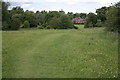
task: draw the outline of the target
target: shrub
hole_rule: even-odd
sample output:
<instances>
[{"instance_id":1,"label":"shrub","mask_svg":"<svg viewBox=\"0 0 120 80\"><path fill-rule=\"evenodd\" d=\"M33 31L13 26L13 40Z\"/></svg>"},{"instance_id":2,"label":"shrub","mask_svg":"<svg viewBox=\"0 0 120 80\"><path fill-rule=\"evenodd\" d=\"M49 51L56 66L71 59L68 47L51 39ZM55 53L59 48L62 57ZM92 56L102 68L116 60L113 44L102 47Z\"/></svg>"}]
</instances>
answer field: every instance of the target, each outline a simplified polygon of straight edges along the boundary
<instances>
[{"instance_id":1,"label":"shrub","mask_svg":"<svg viewBox=\"0 0 120 80\"><path fill-rule=\"evenodd\" d=\"M105 24L106 30L111 31L118 31L120 28L120 22L119 24L120 18L120 11L119 13L120 9L119 11L120 8L111 7L107 12L106 15L107 15L106 18L107 18L105 22Z\"/></svg>"},{"instance_id":2,"label":"shrub","mask_svg":"<svg viewBox=\"0 0 120 80\"><path fill-rule=\"evenodd\" d=\"M102 27L102 23L101 20L97 20L96 27Z\"/></svg>"},{"instance_id":3,"label":"shrub","mask_svg":"<svg viewBox=\"0 0 120 80\"><path fill-rule=\"evenodd\" d=\"M89 13L86 19L85 28L94 27L96 26L97 20L97 16L93 13Z\"/></svg>"},{"instance_id":4,"label":"shrub","mask_svg":"<svg viewBox=\"0 0 120 80\"><path fill-rule=\"evenodd\" d=\"M88 22L90 23L86 22L85 25L84 29L85 28L89 28L94 26L93 25L92 22Z\"/></svg>"},{"instance_id":5,"label":"shrub","mask_svg":"<svg viewBox=\"0 0 120 80\"><path fill-rule=\"evenodd\" d=\"M78 27L76 26L74 26L74 29L78 29Z\"/></svg>"},{"instance_id":6,"label":"shrub","mask_svg":"<svg viewBox=\"0 0 120 80\"><path fill-rule=\"evenodd\" d=\"M89 22L88 25L88 27L95 27L92 25L95 25L91 22Z\"/></svg>"},{"instance_id":7,"label":"shrub","mask_svg":"<svg viewBox=\"0 0 120 80\"><path fill-rule=\"evenodd\" d=\"M21 23L20 28L24 28L24 24L22 24Z\"/></svg>"},{"instance_id":8,"label":"shrub","mask_svg":"<svg viewBox=\"0 0 120 80\"><path fill-rule=\"evenodd\" d=\"M45 28L47 26L45 22L43 25L42 23L42 28Z\"/></svg>"},{"instance_id":9,"label":"shrub","mask_svg":"<svg viewBox=\"0 0 120 80\"><path fill-rule=\"evenodd\" d=\"M61 25L60 18L57 18L55 17L51 19L49 23L50 27L50 28L55 29L59 28Z\"/></svg>"},{"instance_id":10,"label":"shrub","mask_svg":"<svg viewBox=\"0 0 120 80\"><path fill-rule=\"evenodd\" d=\"M70 19L70 17L69 16L64 14L65 15L60 16L59 18L55 17L52 18L49 23L50 27L54 29L70 29L74 28L74 25Z\"/></svg>"},{"instance_id":11,"label":"shrub","mask_svg":"<svg viewBox=\"0 0 120 80\"><path fill-rule=\"evenodd\" d=\"M50 28L49 24L46 28L46 29L50 29Z\"/></svg>"},{"instance_id":12,"label":"shrub","mask_svg":"<svg viewBox=\"0 0 120 80\"><path fill-rule=\"evenodd\" d=\"M2 24L3 28L2 26L2 30L9 30L10 29L9 25L5 20Z\"/></svg>"},{"instance_id":13,"label":"shrub","mask_svg":"<svg viewBox=\"0 0 120 80\"><path fill-rule=\"evenodd\" d=\"M28 21L24 21L24 28L29 28L30 26L29 22Z\"/></svg>"},{"instance_id":14,"label":"shrub","mask_svg":"<svg viewBox=\"0 0 120 80\"><path fill-rule=\"evenodd\" d=\"M84 28L89 28L87 21L86 23L85 21Z\"/></svg>"},{"instance_id":15,"label":"shrub","mask_svg":"<svg viewBox=\"0 0 120 80\"><path fill-rule=\"evenodd\" d=\"M39 25L36 27L39 29L43 29L43 27Z\"/></svg>"},{"instance_id":16,"label":"shrub","mask_svg":"<svg viewBox=\"0 0 120 80\"><path fill-rule=\"evenodd\" d=\"M22 21L17 18L13 18L15 19L12 19L11 28L11 30L18 30L19 29L22 22L20 22Z\"/></svg>"},{"instance_id":17,"label":"shrub","mask_svg":"<svg viewBox=\"0 0 120 80\"><path fill-rule=\"evenodd\" d=\"M71 20L70 21L70 17L67 15L62 15L60 18L60 20L61 24L59 28L62 29L70 29L74 28L74 26Z\"/></svg>"}]
</instances>

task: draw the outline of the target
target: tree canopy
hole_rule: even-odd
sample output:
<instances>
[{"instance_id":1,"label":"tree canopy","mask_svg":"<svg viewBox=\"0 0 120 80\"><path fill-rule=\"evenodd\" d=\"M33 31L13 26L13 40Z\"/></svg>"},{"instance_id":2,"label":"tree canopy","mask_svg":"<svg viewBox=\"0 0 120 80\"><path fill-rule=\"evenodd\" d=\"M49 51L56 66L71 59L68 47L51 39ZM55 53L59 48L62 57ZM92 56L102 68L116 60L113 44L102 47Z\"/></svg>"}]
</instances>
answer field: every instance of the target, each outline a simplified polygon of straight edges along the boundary
<instances>
[{"instance_id":1,"label":"tree canopy","mask_svg":"<svg viewBox=\"0 0 120 80\"><path fill-rule=\"evenodd\" d=\"M96 14L94 13L88 13L90 14L82 13L78 13L68 12L66 15L65 11L62 10L58 11L50 11L48 12L44 10L40 11L33 12L28 10L24 11L24 9L19 6L14 7L10 10L8 10L8 8L10 5L10 3L7 3L3 1L2 4L2 21L3 25L2 29L5 30L12 30L10 29L16 30L20 28L20 26L24 24L24 22L28 21L30 28L40 26L40 28L44 28L46 29L50 28L57 29L69 29L74 28L72 21L73 18L79 17L86 20L85 24L85 28L94 27L106 27L106 30L111 31L118 31L120 27L120 2L117 3L108 7L105 7L105 6L98 9L96 9ZM22 28L24 28L23 26ZM17 23L19 24L16 24Z\"/></svg>"}]
</instances>

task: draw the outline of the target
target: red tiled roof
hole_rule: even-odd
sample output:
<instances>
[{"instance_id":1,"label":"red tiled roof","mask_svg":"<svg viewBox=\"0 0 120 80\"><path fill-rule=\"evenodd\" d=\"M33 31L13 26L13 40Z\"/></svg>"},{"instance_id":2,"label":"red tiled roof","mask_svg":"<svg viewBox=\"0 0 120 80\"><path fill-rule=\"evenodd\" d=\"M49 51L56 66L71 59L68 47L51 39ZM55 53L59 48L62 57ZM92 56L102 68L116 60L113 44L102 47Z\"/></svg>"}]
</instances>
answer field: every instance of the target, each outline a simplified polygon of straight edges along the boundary
<instances>
[{"instance_id":1,"label":"red tiled roof","mask_svg":"<svg viewBox=\"0 0 120 80\"><path fill-rule=\"evenodd\" d=\"M79 23L85 23L86 21L87 20L80 18L82 17L77 17L75 18L74 19L73 17L72 22Z\"/></svg>"}]
</instances>

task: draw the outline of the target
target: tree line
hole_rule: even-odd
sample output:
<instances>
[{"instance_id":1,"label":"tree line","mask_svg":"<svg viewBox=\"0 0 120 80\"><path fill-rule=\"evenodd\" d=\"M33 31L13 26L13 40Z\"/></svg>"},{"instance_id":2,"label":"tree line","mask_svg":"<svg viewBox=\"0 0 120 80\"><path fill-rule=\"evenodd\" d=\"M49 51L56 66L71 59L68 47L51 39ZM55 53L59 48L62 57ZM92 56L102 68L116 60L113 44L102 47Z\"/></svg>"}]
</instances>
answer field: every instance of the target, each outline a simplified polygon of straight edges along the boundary
<instances>
[{"instance_id":1,"label":"tree line","mask_svg":"<svg viewBox=\"0 0 120 80\"><path fill-rule=\"evenodd\" d=\"M50 11L48 12L44 10L40 12L41 11L32 12L34 11L27 11L29 10L24 11L23 8L19 7L21 6L13 7L12 10L8 10L8 8L10 5L10 3L2 2L2 14L3 14L2 16L3 20L2 18L3 25L2 29L5 30L18 30L20 28L30 28L35 27L41 29L45 29L43 28L48 29L73 29L73 28L77 29L74 25L71 20L73 20L71 19L79 16L85 19L87 14L85 13L77 13L73 14L72 12L68 12L66 15L65 12L63 10L57 11Z\"/></svg>"},{"instance_id":2,"label":"tree line","mask_svg":"<svg viewBox=\"0 0 120 80\"><path fill-rule=\"evenodd\" d=\"M94 27L106 27L106 30L109 31L119 31L120 33L120 2L115 3L117 4L112 4L111 6L107 7L103 7L96 10L97 15L93 13L89 13L86 18L85 28Z\"/></svg>"},{"instance_id":3,"label":"tree line","mask_svg":"<svg viewBox=\"0 0 120 80\"><path fill-rule=\"evenodd\" d=\"M96 14L94 13L88 13L90 14L82 13L78 13L68 12L66 15L65 12L63 10L57 11L50 11L48 12L44 10L40 12L41 11L32 12L34 11L27 11L29 10L24 11L20 6L14 7L13 6L12 10L8 10L8 8L10 5L10 3L2 2L2 19L3 25L2 29L5 30L18 30L20 28L30 28L35 27L39 29L74 29L78 29L71 20L76 17L81 17L82 19L86 19L85 26L85 28L100 27L106 27L106 30L111 31L118 31L120 27L120 2L115 3L117 4L112 4L111 6L107 7L102 7L98 9L96 9Z\"/></svg>"}]
</instances>

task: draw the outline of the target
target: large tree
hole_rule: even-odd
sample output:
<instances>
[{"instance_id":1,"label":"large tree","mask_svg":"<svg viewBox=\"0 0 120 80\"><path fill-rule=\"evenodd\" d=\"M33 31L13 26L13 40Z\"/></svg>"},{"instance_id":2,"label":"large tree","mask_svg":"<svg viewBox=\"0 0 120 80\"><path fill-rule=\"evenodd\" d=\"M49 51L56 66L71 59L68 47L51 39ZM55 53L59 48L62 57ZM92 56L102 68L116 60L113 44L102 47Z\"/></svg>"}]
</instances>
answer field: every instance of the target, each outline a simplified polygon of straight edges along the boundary
<instances>
[{"instance_id":1,"label":"large tree","mask_svg":"<svg viewBox=\"0 0 120 80\"><path fill-rule=\"evenodd\" d=\"M10 17L11 18L9 11L8 13L8 6L10 6L10 3L5 3L7 2L2 1L2 27L3 25L2 29L5 30L7 29L8 31L11 21Z\"/></svg>"},{"instance_id":2,"label":"large tree","mask_svg":"<svg viewBox=\"0 0 120 80\"><path fill-rule=\"evenodd\" d=\"M87 28L90 27L95 27L97 22L97 16L93 13L89 13L86 19L85 27Z\"/></svg>"},{"instance_id":3,"label":"large tree","mask_svg":"<svg viewBox=\"0 0 120 80\"><path fill-rule=\"evenodd\" d=\"M73 21L71 21L69 16L65 14L64 14L59 17L60 18L55 17L50 20L49 24L51 28L58 29L70 29L74 28L74 26L72 22Z\"/></svg>"},{"instance_id":4,"label":"large tree","mask_svg":"<svg viewBox=\"0 0 120 80\"><path fill-rule=\"evenodd\" d=\"M65 14L66 15L63 15L60 17L61 25L59 28L62 29L69 29L73 28L73 25L72 21L71 21L69 16Z\"/></svg>"},{"instance_id":5,"label":"large tree","mask_svg":"<svg viewBox=\"0 0 120 80\"><path fill-rule=\"evenodd\" d=\"M80 17L83 19L85 19L87 15L86 13L80 13Z\"/></svg>"},{"instance_id":6,"label":"large tree","mask_svg":"<svg viewBox=\"0 0 120 80\"><path fill-rule=\"evenodd\" d=\"M61 25L60 18L55 17L51 19L49 23L49 24L52 29L57 29L57 28L61 27Z\"/></svg>"},{"instance_id":7,"label":"large tree","mask_svg":"<svg viewBox=\"0 0 120 80\"><path fill-rule=\"evenodd\" d=\"M18 18L12 18L11 26L10 29L13 30L18 30L19 29L21 24L21 20Z\"/></svg>"},{"instance_id":8,"label":"large tree","mask_svg":"<svg viewBox=\"0 0 120 80\"><path fill-rule=\"evenodd\" d=\"M25 11L27 12L22 13L21 17L22 19L21 18L23 24L25 20L26 22L26 20L29 21L30 25L30 27L36 27L37 25L36 17L34 16L36 16L34 12L30 11Z\"/></svg>"},{"instance_id":9,"label":"large tree","mask_svg":"<svg viewBox=\"0 0 120 80\"><path fill-rule=\"evenodd\" d=\"M98 19L102 20L101 21L101 22L105 22L106 18L106 12L108 9L108 7L103 7L96 10L96 11Z\"/></svg>"},{"instance_id":10,"label":"large tree","mask_svg":"<svg viewBox=\"0 0 120 80\"><path fill-rule=\"evenodd\" d=\"M120 2L116 3L115 5L111 6L110 7L106 14L106 17L107 19L105 23L106 29L109 31L120 31Z\"/></svg>"},{"instance_id":11,"label":"large tree","mask_svg":"<svg viewBox=\"0 0 120 80\"><path fill-rule=\"evenodd\" d=\"M13 7L10 13L12 14L10 15L20 14L24 13L23 7L22 9L20 6L16 6L18 7Z\"/></svg>"},{"instance_id":12,"label":"large tree","mask_svg":"<svg viewBox=\"0 0 120 80\"><path fill-rule=\"evenodd\" d=\"M71 20L73 17L73 12L68 12L67 14L70 18Z\"/></svg>"}]
</instances>

